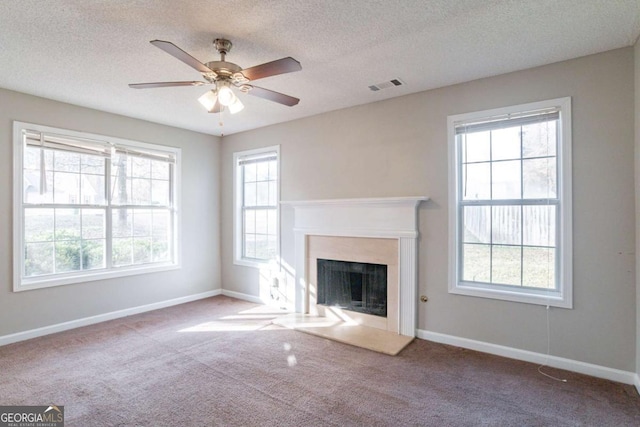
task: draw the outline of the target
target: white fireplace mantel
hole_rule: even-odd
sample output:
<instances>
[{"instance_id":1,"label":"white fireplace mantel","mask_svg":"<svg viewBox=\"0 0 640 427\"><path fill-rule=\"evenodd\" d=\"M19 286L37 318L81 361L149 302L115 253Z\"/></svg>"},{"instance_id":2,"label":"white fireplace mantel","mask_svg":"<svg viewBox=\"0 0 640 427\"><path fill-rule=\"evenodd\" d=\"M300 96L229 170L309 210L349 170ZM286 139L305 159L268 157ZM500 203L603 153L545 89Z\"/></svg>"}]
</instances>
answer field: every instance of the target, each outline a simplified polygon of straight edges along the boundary
<instances>
[{"instance_id":1,"label":"white fireplace mantel","mask_svg":"<svg viewBox=\"0 0 640 427\"><path fill-rule=\"evenodd\" d=\"M417 255L418 221L417 208L421 202L428 200L428 197L417 196L415 197L399 197L375 198L318 200L281 202L282 205L294 207L295 213L294 225L295 239L295 308L298 313L305 313L308 307L307 283L307 237L312 235L327 236L390 238L398 239L399 279L399 334L409 336L415 336L417 317Z\"/></svg>"}]
</instances>

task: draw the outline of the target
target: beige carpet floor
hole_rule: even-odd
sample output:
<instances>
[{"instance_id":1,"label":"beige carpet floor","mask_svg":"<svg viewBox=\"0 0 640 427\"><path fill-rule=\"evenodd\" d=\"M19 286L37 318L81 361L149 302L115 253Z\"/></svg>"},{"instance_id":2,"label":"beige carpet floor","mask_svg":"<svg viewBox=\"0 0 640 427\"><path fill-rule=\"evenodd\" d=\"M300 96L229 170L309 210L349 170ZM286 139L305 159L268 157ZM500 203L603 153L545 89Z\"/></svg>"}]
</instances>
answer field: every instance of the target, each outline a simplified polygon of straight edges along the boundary
<instances>
[{"instance_id":1,"label":"beige carpet floor","mask_svg":"<svg viewBox=\"0 0 640 427\"><path fill-rule=\"evenodd\" d=\"M553 381L537 373L538 366L417 339L397 356L389 356L272 325L273 313L258 305L220 296L0 347L0 405L65 405L66 426L477 426L640 426L640 400L634 387L554 369L547 370L568 379L567 384Z\"/></svg>"}]
</instances>

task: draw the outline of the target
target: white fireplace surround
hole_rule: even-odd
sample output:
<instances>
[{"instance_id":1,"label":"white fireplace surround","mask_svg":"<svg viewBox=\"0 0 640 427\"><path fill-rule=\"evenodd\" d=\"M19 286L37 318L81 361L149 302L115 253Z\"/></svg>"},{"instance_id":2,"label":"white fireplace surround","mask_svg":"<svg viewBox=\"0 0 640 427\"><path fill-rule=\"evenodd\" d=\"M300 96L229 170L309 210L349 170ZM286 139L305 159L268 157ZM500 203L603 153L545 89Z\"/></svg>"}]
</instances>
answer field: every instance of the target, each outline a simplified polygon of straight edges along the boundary
<instances>
[{"instance_id":1,"label":"white fireplace surround","mask_svg":"<svg viewBox=\"0 0 640 427\"><path fill-rule=\"evenodd\" d=\"M427 201L429 197L418 196L414 197L399 197L375 198L318 200L282 202L283 205L292 206L295 211L294 227L295 239L295 297L294 306L297 313L305 313L308 306L307 277L307 236L333 236L379 238L390 238L398 240L399 280L399 334L407 336L415 337L417 324L417 240L419 235L417 209L421 201Z\"/></svg>"}]
</instances>

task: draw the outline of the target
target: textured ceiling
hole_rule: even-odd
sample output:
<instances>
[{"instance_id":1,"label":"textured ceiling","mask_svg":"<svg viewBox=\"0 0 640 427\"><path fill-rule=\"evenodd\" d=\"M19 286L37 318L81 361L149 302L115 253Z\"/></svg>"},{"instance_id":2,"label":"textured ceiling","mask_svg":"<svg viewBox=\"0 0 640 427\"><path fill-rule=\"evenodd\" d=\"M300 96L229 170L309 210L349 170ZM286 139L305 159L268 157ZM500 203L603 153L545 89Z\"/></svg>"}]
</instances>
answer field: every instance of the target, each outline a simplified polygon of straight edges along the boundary
<instances>
[{"instance_id":1,"label":"textured ceiling","mask_svg":"<svg viewBox=\"0 0 640 427\"><path fill-rule=\"evenodd\" d=\"M178 1L174 0L0 0L0 87L119 114L216 135L233 133L361 104L633 45L640 32L640 0L235 0L231 1L201 0ZM287 107L255 97L240 95L246 109L235 115L223 114L224 126L220 127L218 114L208 114L196 100L207 89L203 87L182 87L136 90L128 88L127 83L186 80L199 80L201 74L149 43L153 39L169 40L202 62L220 59L211 42L218 37L230 38L234 45L226 59L245 68L291 55L302 63L302 71L258 80L254 84L301 98L299 105ZM406 85L376 92L370 91L367 86L396 78L401 79Z\"/></svg>"}]
</instances>

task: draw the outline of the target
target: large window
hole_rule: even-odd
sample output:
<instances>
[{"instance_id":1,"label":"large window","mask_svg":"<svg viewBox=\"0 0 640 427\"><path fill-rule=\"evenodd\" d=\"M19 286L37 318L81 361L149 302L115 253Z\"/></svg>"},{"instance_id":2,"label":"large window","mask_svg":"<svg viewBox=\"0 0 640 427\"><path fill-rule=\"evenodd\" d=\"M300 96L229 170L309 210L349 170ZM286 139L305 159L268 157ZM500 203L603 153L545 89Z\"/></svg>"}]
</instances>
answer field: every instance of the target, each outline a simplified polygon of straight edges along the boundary
<instances>
[{"instance_id":1,"label":"large window","mask_svg":"<svg viewBox=\"0 0 640 427\"><path fill-rule=\"evenodd\" d=\"M257 266L261 265L277 258L279 249L279 146L265 148L234 153L234 175L235 205L234 228L234 244L235 262L240 265Z\"/></svg>"},{"instance_id":2,"label":"large window","mask_svg":"<svg viewBox=\"0 0 640 427\"><path fill-rule=\"evenodd\" d=\"M176 185L179 149L148 144L18 122L14 122L15 151L14 204L14 290L25 290L177 267L177 205Z\"/></svg>"},{"instance_id":3,"label":"large window","mask_svg":"<svg viewBox=\"0 0 640 427\"><path fill-rule=\"evenodd\" d=\"M450 292L461 294L564 307L572 307L571 294L572 255L571 240L571 144L570 97L554 100L449 117L450 175Z\"/></svg>"}]
</instances>

